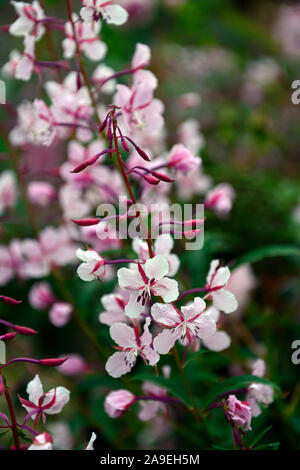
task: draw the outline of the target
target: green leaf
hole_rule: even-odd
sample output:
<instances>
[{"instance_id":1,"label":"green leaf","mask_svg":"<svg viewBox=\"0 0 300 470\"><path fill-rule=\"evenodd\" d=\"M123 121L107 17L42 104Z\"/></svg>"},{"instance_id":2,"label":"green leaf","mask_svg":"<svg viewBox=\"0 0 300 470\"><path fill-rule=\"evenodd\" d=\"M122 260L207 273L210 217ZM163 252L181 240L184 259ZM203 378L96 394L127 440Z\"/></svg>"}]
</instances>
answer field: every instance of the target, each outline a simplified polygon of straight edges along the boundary
<instances>
[{"instance_id":1,"label":"green leaf","mask_svg":"<svg viewBox=\"0 0 300 470\"><path fill-rule=\"evenodd\" d=\"M192 406L186 395L186 394L180 383L175 382L171 379L159 376L153 375L149 373L143 373L135 375L130 379L132 380L145 381L149 381L155 384L165 388L174 396L182 401L188 408L192 408Z\"/></svg>"},{"instance_id":2,"label":"green leaf","mask_svg":"<svg viewBox=\"0 0 300 470\"><path fill-rule=\"evenodd\" d=\"M188 366L193 360L197 358L201 355L206 352L208 352L209 351L202 348L194 353L189 354L185 362L184 367L184 368Z\"/></svg>"},{"instance_id":3,"label":"green leaf","mask_svg":"<svg viewBox=\"0 0 300 470\"><path fill-rule=\"evenodd\" d=\"M258 434L254 439L251 444L250 447L253 448L263 437L272 427L272 425L269 426Z\"/></svg>"},{"instance_id":4,"label":"green leaf","mask_svg":"<svg viewBox=\"0 0 300 470\"><path fill-rule=\"evenodd\" d=\"M237 259L232 269L233 269L243 264L250 263L254 263L259 261L265 258L271 257L284 256L300 256L300 248L296 246L290 245L272 245L270 246L262 247L252 251L244 255Z\"/></svg>"},{"instance_id":5,"label":"green leaf","mask_svg":"<svg viewBox=\"0 0 300 470\"><path fill-rule=\"evenodd\" d=\"M266 379L259 377L251 375L242 375L244 376L232 377L219 384L211 390L207 396L204 401L204 406L205 408L211 404L217 398L221 395L236 389L244 388L253 383L261 383L266 384L272 387L280 393L280 388L272 382Z\"/></svg>"}]
</instances>

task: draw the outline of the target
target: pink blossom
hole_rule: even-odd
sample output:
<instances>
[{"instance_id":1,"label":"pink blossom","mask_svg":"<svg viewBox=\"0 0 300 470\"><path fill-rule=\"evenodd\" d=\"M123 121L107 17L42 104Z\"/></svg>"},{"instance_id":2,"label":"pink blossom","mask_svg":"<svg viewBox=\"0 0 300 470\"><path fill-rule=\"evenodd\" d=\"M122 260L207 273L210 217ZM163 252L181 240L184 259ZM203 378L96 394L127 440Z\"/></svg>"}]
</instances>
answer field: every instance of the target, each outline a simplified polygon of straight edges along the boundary
<instances>
[{"instance_id":1,"label":"pink blossom","mask_svg":"<svg viewBox=\"0 0 300 470\"><path fill-rule=\"evenodd\" d=\"M145 309L152 295L158 296L162 297L165 302L173 302L178 296L178 285L176 281L167 277L169 270L169 265L165 257L161 255L158 255L153 258L147 260L144 265L138 264L138 270L123 268L119 269L117 274L120 288L130 292L130 298L128 303L125 308L125 313L131 318L137 318Z\"/></svg>"},{"instance_id":2,"label":"pink blossom","mask_svg":"<svg viewBox=\"0 0 300 470\"><path fill-rule=\"evenodd\" d=\"M27 189L28 195L29 200L34 204L41 207L46 207L55 199L56 195L56 189L49 183L41 181L34 181L29 184Z\"/></svg>"},{"instance_id":3,"label":"pink blossom","mask_svg":"<svg viewBox=\"0 0 300 470\"><path fill-rule=\"evenodd\" d=\"M85 281L91 281L97 279L101 279L105 274L105 267L104 260L99 256L97 252L93 250L86 250L86 251L77 248L76 255L82 262L77 269L77 273L80 278Z\"/></svg>"},{"instance_id":4,"label":"pink blossom","mask_svg":"<svg viewBox=\"0 0 300 470\"><path fill-rule=\"evenodd\" d=\"M178 129L178 141L181 143L191 151L193 155L197 155L204 146L205 144L205 140L203 135L200 130L200 126L198 122L194 119L188 119L181 124Z\"/></svg>"},{"instance_id":5,"label":"pink blossom","mask_svg":"<svg viewBox=\"0 0 300 470\"><path fill-rule=\"evenodd\" d=\"M26 37L29 35L33 35L35 38L35 40L39 40L45 32L45 29L41 21L45 18L45 14L38 1L34 0L31 4L23 2L19 2L13 1L10 2L14 7L18 16L16 21L10 25L9 31L12 35L17 37L22 36Z\"/></svg>"},{"instance_id":6,"label":"pink blossom","mask_svg":"<svg viewBox=\"0 0 300 470\"><path fill-rule=\"evenodd\" d=\"M210 268L207 276L206 283L207 281L206 287L209 291L205 298L212 299L214 305L217 309L225 312L226 313L230 313L236 310L238 306L237 300L233 294L225 288L230 278L230 271L228 267L219 267L221 261L217 260L213 260L210 265Z\"/></svg>"},{"instance_id":7,"label":"pink blossom","mask_svg":"<svg viewBox=\"0 0 300 470\"><path fill-rule=\"evenodd\" d=\"M71 314L73 309L71 304L64 302L55 302L52 306L49 312L49 319L52 324L57 327L62 327L66 325L70 319Z\"/></svg>"},{"instance_id":8,"label":"pink blossom","mask_svg":"<svg viewBox=\"0 0 300 470\"><path fill-rule=\"evenodd\" d=\"M261 407L266 407L272 403L274 399L274 391L272 387L266 384L260 383L252 383L248 388L246 399L249 404L251 408L253 417L259 416L262 412ZM265 362L261 359L257 359L254 363L252 367L252 375L259 377L263 377L265 374Z\"/></svg>"},{"instance_id":9,"label":"pink blossom","mask_svg":"<svg viewBox=\"0 0 300 470\"><path fill-rule=\"evenodd\" d=\"M162 402L154 400L153 401L149 400L142 400L138 403L140 403L141 409L139 412L138 416L141 421L149 421L157 416L159 412L163 413L165 415L167 412L167 405ZM166 397L168 392L167 389L157 385L150 382L143 382L142 389L145 395L153 396L155 398Z\"/></svg>"},{"instance_id":10,"label":"pink blossom","mask_svg":"<svg viewBox=\"0 0 300 470\"><path fill-rule=\"evenodd\" d=\"M0 216L8 209L10 210L14 208L17 200L17 186L16 179L14 173L9 170L5 170L0 175Z\"/></svg>"},{"instance_id":11,"label":"pink blossom","mask_svg":"<svg viewBox=\"0 0 300 470\"><path fill-rule=\"evenodd\" d=\"M151 57L151 51L149 47L150 46L144 45L146 44L137 43L134 55L131 63L132 69L137 70L145 67L149 65Z\"/></svg>"},{"instance_id":12,"label":"pink blossom","mask_svg":"<svg viewBox=\"0 0 300 470\"><path fill-rule=\"evenodd\" d=\"M5 77L13 77L14 79L16 72L16 68L22 56L18 50L12 50L9 55L9 59L7 63L2 67L2 72Z\"/></svg>"},{"instance_id":13,"label":"pink blossom","mask_svg":"<svg viewBox=\"0 0 300 470\"><path fill-rule=\"evenodd\" d=\"M45 282L34 283L29 293L29 302L32 307L38 310L46 310L55 302L55 297L52 291L51 287L48 283L44 281Z\"/></svg>"},{"instance_id":14,"label":"pink blossom","mask_svg":"<svg viewBox=\"0 0 300 470\"><path fill-rule=\"evenodd\" d=\"M39 450L37 451L45 450L50 451L48 450L53 450L53 440L51 436L51 435L46 432L43 432L43 433L36 436L35 437L32 444L28 447L28 450Z\"/></svg>"},{"instance_id":15,"label":"pink blossom","mask_svg":"<svg viewBox=\"0 0 300 470\"><path fill-rule=\"evenodd\" d=\"M212 316L205 313L206 305L203 299L199 297L196 297L192 304L182 307L180 311L173 305L161 304L157 303L152 306L151 310L151 314L154 321L165 329L154 338L154 349L161 354L167 354L174 345L177 340L186 340L191 341L195 335L198 338L208 338L216 333L216 323Z\"/></svg>"},{"instance_id":16,"label":"pink blossom","mask_svg":"<svg viewBox=\"0 0 300 470\"><path fill-rule=\"evenodd\" d=\"M238 400L235 395L229 395L229 396L226 402L228 407L228 413L233 422L239 427L244 429L246 431L251 430L251 423L252 415L250 406L247 402Z\"/></svg>"},{"instance_id":17,"label":"pink blossom","mask_svg":"<svg viewBox=\"0 0 300 470\"><path fill-rule=\"evenodd\" d=\"M67 355L68 359L62 365L58 367L59 371L63 374L73 376L81 375L87 369L87 365L83 357L78 354L69 354Z\"/></svg>"},{"instance_id":18,"label":"pink blossom","mask_svg":"<svg viewBox=\"0 0 300 470\"><path fill-rule=\"evenodd\" d=\"M129 298L129 295L125 292L122 292L114 294L109 294L102 296L101 300L102 304L106 311L99 313L99 321L103 324L110 326L117 322L127 322L128 318L125 313L125 308Z\"/></svg>"},{"instance_id":19,"label":"pink blossom","mask_svg":"<svg viewBox=\"0 0 300 470\"><path fill-rule=\"evenodd\" d=\"M106 79L110 77L115 73L113 69L109 67L104 64L99 64L93 73L92 77L95 84L100 86L100 89L101 93L107 94L111 94L115 91L116 85L116 81L115 79L111 79L102 84Z\"/></svg>"},{"instance_id":20,"label":"pink blossom","mask_svg":"<svg viewBox=\"0 0 300 470\"><path fill-rule=\"evenodd\" d=\"M168 166L176 169L176 170L185 172L189 171L194 170L199 167L202 163L200 157L195 157L184 145L180 144L176 144L171 150L169 159Z\"/></svg>"},{"instance_id":21,"label":"pink blossom","mask_svg":"<svg viewBox=\"0 0 300 470\"><path fill-rule=\"evenodd\" d=\"M40 232L39 237L39 244L42 255L45 262L50 266L63 266L72 262L76 261L75 251L76 253L76 246L72 241L66 227L65 226L61 226L56 228L52 227L47 227Z\"/></svg>"},{"instance_id":22,"label":"pink blossom","mask_svg":"<svg viewBox=\"0 0 300 470\"><path fill-rule=\"evenodd\" d=\"M118 418L134 404L135 400L135 396L130 391L126 390L117 390L109 393L106 397L104 403L104 408L107 414L112 418Z\"/></svg>"},{"instance_id":23,"label":"pink blossom","mask_svg":"<svg viewBox=\"0 0 300 470\"><path fill-rule=\"evenodd\" d=\"M64 387L59 386L54 389L52 389L48 392L44 393L43 387L39 377L39 375L35 375L34 379L29 382L26 390L30 401L24 399L20 397L21 404L27 411L29 413L35 410L31 417L38 422L38 418L42 417L44 424L46 420L46 415L54 415L60 413L65 405L68 403L70 396L70 392Z\"/></svg>"},{"instance_id":24,"label":"pink blossom","mask_svg":"<svg viewBox=\"0 0 300 470\"><path fill-rule=\"evenodd\" d=\"M72 14L73 23L75 27L77 41L80 49L91 61L100 61L105 55L108 47L99 38L99 34L101 27L100 21L94 23L81 21L76 13ZM66 37L63 41L62 46L63 44L64 57L68 59L74 57L76 50L76 44L74 38L73 27L70 21L65 23L65 33Z\"/></svg>"},{"instance_id":25,"label":"pink blossom","mask_svg":"<svg viewBox=\"0 0 300 470\"><path fill-rule=\"evenodd\" d=\"M136 327L133 328L124 323L114 323L110 328L110 334L113 340L118 344L117 351L110 357L106 363L105 368L109 375L115 378L117 378L129 372L135 364L138 356L140 355L146 364L153 366L159 361L159 355L152 347L152 334L149 332L150 318L147 318L144 327L144 331L142 335L137 331Z\"/></svg>"},{"instance_id":26,"label":"pink blossom","mask_svg":"<svg viewBox=\"0 0 300 470\"><path fill-rule=\"evenodd\" d=\"M109 23L117 25L121 25L127 21L128 15L127 11L118 4L114 4L115 0L82 0L83 7L80 11L80 14L83 20L88 22L93 20L97 20L101 17Z\"/></svg>"},{"instance_id":27,"label":"pink blossom","mask_svg":"<svg viewBox=\"0 0 300 470\"><path fill-rule=\"evenodd\" d=\"M231 211L233 201L235 197L235 193L231 185L223 183L208 191L205 201L205 206L210 209L213 209L217 214L222 215L226 214Z\"/></svg>"}]
</instances>

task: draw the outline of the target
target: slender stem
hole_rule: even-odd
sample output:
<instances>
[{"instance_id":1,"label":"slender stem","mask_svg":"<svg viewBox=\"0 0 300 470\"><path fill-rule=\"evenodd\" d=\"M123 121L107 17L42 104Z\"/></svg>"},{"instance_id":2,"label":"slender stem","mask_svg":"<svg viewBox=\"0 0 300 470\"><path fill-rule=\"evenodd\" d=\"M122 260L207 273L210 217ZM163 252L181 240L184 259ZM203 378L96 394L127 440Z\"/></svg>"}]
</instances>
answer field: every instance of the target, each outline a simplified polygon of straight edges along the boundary
<instances>
[{"instance_id":1,"label":"slender stem","mask_svg":"<svg viewBox=\"0 0 300 470\"><path fill-rule=\"evenodd\" d=\"M16 419L13 405L11 397L9 391L6 386L4 379L3 381L4 393L11 419L11 426L10 426L13 436L14 443L15 447L16 450L20 450L20 443L18 431L17 427L18 425ZM0 374L3 378L1 371L0 370Z\"/></svg>"},{"instance_id":2,"label":"slender stem","mask_svg":"<svg viewBox=\"0 0 300 470\"><path fill-rule=\"evenodd\" d=\"M131 187L126 171L124 167L119 148L119 145L117 135L117 123L114 115L115 111L114 109L113 116L113 135L115 143L115 147L119 166L125 184L129 195L134 205L135 204L136 206L136 200ZM147 237L146 242L147 240L148 249L150 258L154 258L154 253L152 248L150 235L147 231L145 226L141 217L139 217L142 226L145 234Z\"/></svg>"},{"instance_id":3,"label":"slender stem","mask_svg":"<svg viewBox=\"0 0 300 470\"><path fill-rule=\"evenodd\" d=\"M209 292L209 289L205 288L192 288L194 289L190 289L184 292L177 298L175 303L179 302L182 299L186 296L193 293L201 293L199 292L205 293Z\"/></svg>"},{"instance_id":4,"label":"slender stem","mask_svg":"<svg viewBox=\"0 0 300 470\"><path fill-rule=\"evenodd\" d=\"M173 351L173 353L175 360L177 366L183 381L184 385L189 396L192 404L193 406L193 414L195 418L198 423L200 422L199 415L198 417L199 412L193 392L190 385L183 368L182 366L176 346L175 345L172 351Z\"/></svg>"}]
</instances>

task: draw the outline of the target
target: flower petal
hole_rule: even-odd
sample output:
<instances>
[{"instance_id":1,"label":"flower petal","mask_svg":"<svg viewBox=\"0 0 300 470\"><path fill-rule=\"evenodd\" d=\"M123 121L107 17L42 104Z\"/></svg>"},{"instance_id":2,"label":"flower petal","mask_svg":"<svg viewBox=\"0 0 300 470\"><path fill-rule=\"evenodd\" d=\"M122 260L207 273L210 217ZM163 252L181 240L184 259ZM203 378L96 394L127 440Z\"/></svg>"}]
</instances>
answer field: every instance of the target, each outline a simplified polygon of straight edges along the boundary
<instances>
[{"instance_id":1,"label":"flower petal","mask_svg":"<svg viewBox=\"0 0 300 470\"><path fill-rule=\"evenodd\" d=\"M123 348L132 348L136 347L136 341L135 334L133 328L124 323L117 322L112 325L110 329L110 335L113 340L120 346Z\"/></svg>"},{"instance_id":2,"label":"flower petal","mask_svg":"<svg viewBox=\"0 0 300 470\"><path fill-rule=\"evenodd\" d=\"M40 379L38 374L36 374L34 378L29 382L27 386L26 391L29 397L29 401L33 403L34 404L38 405L39 398L44 394L43 387Z\"/></svg>"},{"instance_id":3,"label":"flower petal","mask_svg":"<svg viewBox=\"0 0 300 470\"><path fill-rule=\"evenodd\" d=\"M179 327L176 332L172 329L173 330L166 329L164 330L154 338L154 340L153 345L155 350L160 354L167 354L174 345L176 341L181 335L181 330Z\"/></svg>"},{"instance_id":4,"label":"flower petal","mask_svg":"<svg viewBox=\"0 0 300 470\"><path fill-rule=\"evenodd\" d=\"M105 365L105 369L109 375L115 378L121 377L123 375L127 373L131 370L132 365L131 364L127 362L127 353L125 352L116 352L108 359Z\"/></svg>"},{"instance_id":5,"label":"flower petal","mask_svg":"<svg viewBox=\"0 0 300 470\"><path fill-rule=\"evenodd\" d=\"M179 315L177 311L172 306L168 304L157 303L152 306L151 310L151 314L154 320L162 325L170 327L175 327L179 324L181 320Z\"/></svg>"},{"instance_id":6,"label":"flower petal","mask_svg":"<svg viewBox=\"0 0 300 470\"><path fill-rule=\"evenodd\" d=\"M143 280L140 274L137 270L133 270L126 268L120 268L117 273L119 285L122 289L135 290L137 290L145 285Z\"/></svg>"},{"instance_id":7,"label":"flower petal","mask_svg":"<svg viewBox=\"0 0 300 470\"><path fill-rule=\"evenodd\" d=\"M222 331L217 331L214 335L210 336L207 338L203 339L203 344L210 350L217 352L223 351L229 347L231 343L231 339L229 335L226 332Z\"/></svg>"},{"instance_id":8,"label":"flower petal","mask_svg":"<svg viewBox=\"0 0 300 470\"><path fill-rule=\"evenodd\" d=\"M62 409L69 401L70 397L70 391L64 387L60 386L56 388L55 401L54 405L52 406L48 409L44 410L45 413L51 415L58 414ZM53 399L54 389L53 389L46 393L43 403L43 405L45 405L50 402Z\"/></svg>"},{"instance_id":9,"label":"flower petal","mask_svg":"<svg viewBox=\"0 0 300 470\"><path fill-rule=\"evenodd\" d=\"M165 257L161 255L159 255L147 260L145 263L144 269L147 276L150 280L152 279L159 280L166 276L168 276L167 275L169 271L169 266L167 261Z\"/></svg>"},{"instance_id":10,"label":"flower petal","mask_svg":"<svg viewBox=\"0 0 300 470\"><path fill-rule=\"evenodd\" d=\"M224 311L226 313L230 313L236 310L238 306L237 300L236 299L234 295L230 292L224 289L220 289L220 290L213 292L210 294L212 297L214 306L220 310Z\"/></svg>"},{"instance_id":11,"label":"flower petal","mask_svg":"<svg viewBox=\"0 0 300 470\"><path fill-rule=\"evenodd\" d=\"M152 289L154 294L158 296L161 296L165 302L170 302L175 301L178 297L179 295L178 284L176 280L167 278L165 278L161 280L157 282L156 282Z\"/></svg>"}]
</instances>

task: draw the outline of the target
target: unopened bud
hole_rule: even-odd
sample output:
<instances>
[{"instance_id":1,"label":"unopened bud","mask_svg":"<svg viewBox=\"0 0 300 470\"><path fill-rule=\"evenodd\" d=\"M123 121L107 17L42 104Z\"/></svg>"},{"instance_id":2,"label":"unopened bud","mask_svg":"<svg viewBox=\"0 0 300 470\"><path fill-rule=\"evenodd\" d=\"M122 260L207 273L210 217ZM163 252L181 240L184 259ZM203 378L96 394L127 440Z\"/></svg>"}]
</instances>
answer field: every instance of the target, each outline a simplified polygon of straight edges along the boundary
<instances>
[{"instance_id":1,"label":"unopened bud","mask_svg":"<svg viewBox=\"0 0 300 470\"><path fill-rule=\"evenodd\" d=\"M17 332L26 336L29 336L34 335L39 333L35 330L28 327L17 325L13 325L12 328Z\"/></svg>"},{"instance_id":2,"label":"unopened bud","mask_svg":"<svg viewBox=\"0 0 300 470\"><path fill-rule=\"evenodd\" d=\"M63 364L68 358L67 357L65 358L59 358L41 359L39 362L40 365L43 366L53 367L57 367Z\"/></svg>"}]
</instances>

